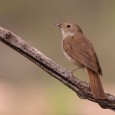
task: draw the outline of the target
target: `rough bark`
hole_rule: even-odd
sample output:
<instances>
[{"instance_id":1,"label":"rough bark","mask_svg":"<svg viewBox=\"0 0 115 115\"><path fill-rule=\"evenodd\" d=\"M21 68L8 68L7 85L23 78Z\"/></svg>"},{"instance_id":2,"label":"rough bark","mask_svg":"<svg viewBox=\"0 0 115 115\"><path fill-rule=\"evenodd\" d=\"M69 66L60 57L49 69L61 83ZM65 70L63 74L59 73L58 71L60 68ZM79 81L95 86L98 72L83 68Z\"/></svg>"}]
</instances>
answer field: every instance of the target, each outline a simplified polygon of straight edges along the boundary
<instances>
[{"instance_id":1,"label":"rough bark","mask_svg":"<svg viewBox=\"0 0 115 115\"><path fill-rule=\"evenodd\" d=\"M91 93L91 92L90 88L87 82L83 81L82 81L76 77L70 72L63 68L47 57L38 50L30 45L22 39L16 35L12 33L12 32L1 27L0 28L0 41L4 43L24 56L28 59L35 63L37 65L52 76L53 77L57 79L74 91L80 98L89 100L99 104L102 108L107 109L115 110L115 96L106 93L106 99L102 100L98 100L94 98L93 97Z\"/></svg>"}]
</instances>

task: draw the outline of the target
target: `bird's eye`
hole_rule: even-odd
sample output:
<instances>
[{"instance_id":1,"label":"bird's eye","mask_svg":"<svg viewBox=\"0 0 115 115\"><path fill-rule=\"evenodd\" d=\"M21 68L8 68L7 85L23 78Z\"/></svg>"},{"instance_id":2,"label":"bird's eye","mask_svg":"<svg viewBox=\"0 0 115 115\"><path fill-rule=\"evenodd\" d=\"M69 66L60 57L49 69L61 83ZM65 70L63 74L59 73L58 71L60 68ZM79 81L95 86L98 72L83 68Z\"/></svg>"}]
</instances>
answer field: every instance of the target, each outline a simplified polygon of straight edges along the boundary
<instances>
[{"instance_id":1,"label":"bird's eye","mask_svg":"<svg viewBox=\"0 0 115 115\"><path fill-rule=\"evenodd\" d=\"M72 26L68 25L66 26L69 28Z\"/></svg>"}]
</instances>

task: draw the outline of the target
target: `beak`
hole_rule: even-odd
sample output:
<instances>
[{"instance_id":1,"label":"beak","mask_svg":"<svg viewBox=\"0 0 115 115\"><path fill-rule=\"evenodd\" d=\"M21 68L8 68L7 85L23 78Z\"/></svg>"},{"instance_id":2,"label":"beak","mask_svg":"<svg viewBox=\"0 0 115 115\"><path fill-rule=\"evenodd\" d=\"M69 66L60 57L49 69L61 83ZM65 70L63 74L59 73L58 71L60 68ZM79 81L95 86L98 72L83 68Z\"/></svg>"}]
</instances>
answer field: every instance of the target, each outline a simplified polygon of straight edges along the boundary
<instances>
[{"instance_id":1,"label":"beak","mask_svg":"<svg viewBox=\"0 0 115 115\"><path fill-rule=\"evenodd\" d=\"M54 23L55 25L61 28L62 28L62 24Z\"/></svg>"}]
</instances>

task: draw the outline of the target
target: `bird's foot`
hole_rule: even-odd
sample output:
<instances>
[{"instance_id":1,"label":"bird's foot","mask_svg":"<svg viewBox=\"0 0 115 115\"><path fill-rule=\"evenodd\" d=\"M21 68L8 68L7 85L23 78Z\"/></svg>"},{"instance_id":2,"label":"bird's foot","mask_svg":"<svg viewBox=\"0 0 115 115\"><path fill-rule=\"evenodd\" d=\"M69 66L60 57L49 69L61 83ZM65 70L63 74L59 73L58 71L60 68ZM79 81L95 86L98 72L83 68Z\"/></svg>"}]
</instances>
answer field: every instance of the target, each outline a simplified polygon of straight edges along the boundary
<instances>
[{"instance_id":1,"label":"bird's foot","mask_svg":"<svg viewBox=\"0 0 115 115\"><path fill-rule=\"evenodd\" d=\"M70 71L71 73L72 75L73 73L74 72L79 69L83 67L81 66L79 66L79 67L75 69Z\"/></svg>"}]
</instances>

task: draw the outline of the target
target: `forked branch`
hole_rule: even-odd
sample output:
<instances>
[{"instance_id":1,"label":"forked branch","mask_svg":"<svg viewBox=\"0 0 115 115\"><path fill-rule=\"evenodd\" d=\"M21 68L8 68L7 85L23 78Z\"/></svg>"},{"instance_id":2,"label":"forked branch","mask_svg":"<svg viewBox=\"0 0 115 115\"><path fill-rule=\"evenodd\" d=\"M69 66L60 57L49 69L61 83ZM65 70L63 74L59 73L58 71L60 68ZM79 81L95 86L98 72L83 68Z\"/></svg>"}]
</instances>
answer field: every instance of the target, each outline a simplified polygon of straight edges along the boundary
<instances>
[{"instance_id":1,"label":"forked branch","mask_svg":"<svg viewBox=\"0 0 115 115\"><path fill-rule=\"evenodd\" d=\"M73 75L72 74L72 73L68 71L63 68L47 57L38 50L30 45L22 39L16 35L12 33L12 32L1 27L0 28L0 41L4 43L24 56L28 59L35 63L37 65L52 76L53 77L57 79L74 91L80 98L85 99L98 103L102 108L106 109L110 109L115 111L115 96L106 93L106 99L102 100L98 100L94 98L93 97L91 93L90 88L87 82L79 80L78 78Z\"/></svg>"}]
</instances>

